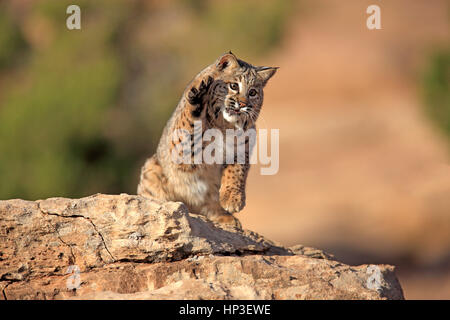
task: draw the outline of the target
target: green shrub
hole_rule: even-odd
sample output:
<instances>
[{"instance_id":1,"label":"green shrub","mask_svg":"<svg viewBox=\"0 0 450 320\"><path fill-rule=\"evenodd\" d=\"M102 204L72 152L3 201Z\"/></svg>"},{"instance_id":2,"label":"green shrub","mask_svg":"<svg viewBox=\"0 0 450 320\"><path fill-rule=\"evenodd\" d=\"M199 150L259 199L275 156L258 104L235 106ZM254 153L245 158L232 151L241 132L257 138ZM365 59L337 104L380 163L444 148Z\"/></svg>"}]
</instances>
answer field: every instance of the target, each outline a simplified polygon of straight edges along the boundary
<instances>
[{"instance_id":1,"label":"green shrub","mask_svg":"<svg viewBox=\"0 0 450 320\"><path fill-rule=\"evenodd\" d=\"M450 140L450 49L445 50L441 50L433 54L430 59L426 70L423 77L423 89L425 100L426 112L434 122L446 135Z\"/></svg>"},{"instance_id":2,"label":"green shrub","mask_svg":"<svg viewBox=\"0 0 450 320\"><path fill-rule=\"evenodd\" d=\"M24 40L20 32L19 27L13 20L7 12L4 4L0 3L0 70L8 66L12 66L20 54L26 49L26 45Z\"/></svg>"}]
</instances>

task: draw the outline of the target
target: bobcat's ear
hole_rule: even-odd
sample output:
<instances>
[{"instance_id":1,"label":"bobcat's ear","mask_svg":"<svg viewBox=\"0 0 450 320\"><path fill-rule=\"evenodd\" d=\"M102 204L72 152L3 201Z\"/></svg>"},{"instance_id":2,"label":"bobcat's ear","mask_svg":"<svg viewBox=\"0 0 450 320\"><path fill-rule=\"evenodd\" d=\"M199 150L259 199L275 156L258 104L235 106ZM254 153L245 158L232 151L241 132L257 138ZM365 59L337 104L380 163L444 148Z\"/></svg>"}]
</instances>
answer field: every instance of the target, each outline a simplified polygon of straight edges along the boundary
<instances>
[{"instance_id":1,"label":"bobcat's ear","mask_svg":"<svg viewBox=\"0 0 450 320\"><path fill-rule=\"evenodd\" d=\"M230 52L223 55L218 59L216 65L218 69L218 70L222 71L226 69L228 69L230 70L238 67L239 65L237 59L231 51Z\"/></svg>"},{"instance_id":2,"label":"bobcat's ear","mask_svg":"<svg viewBox=\"0 0 450 320\"><path fill-rule=\"evenodd\" d=\"M263 83L264 87L268 81L276 72L278 68L279 67L257 67L257 72L258 76L262 79Z\"/></svg>"}]
</instances>

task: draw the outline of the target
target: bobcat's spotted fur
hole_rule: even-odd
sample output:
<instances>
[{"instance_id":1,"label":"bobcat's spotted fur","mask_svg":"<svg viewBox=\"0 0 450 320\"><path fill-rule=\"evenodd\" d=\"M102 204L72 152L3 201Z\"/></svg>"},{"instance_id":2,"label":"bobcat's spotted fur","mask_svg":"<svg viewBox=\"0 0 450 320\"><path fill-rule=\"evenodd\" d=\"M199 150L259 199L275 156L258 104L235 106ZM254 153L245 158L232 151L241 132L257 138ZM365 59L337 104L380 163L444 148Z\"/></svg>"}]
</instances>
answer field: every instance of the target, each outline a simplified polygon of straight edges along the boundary
<instances>
[{"instance_id":1,"label":"bobcat's spotted fur","mask_svg":"<svg viewBox=\"0 0 450 320\"><path fill-rule=\"evenodd\" d=\"M241 225L231 214L241 211L245 205L245 187L249 166L249 157L248 138L246 142L245 163L221 164L194 164L194 160L188 164L176 164L171 157L172 152L181 141L173 141L173 133L178 129L184 129L194 137L194 121L201 121L203 133L206 129L215 128L221 130L225 137L225 130L239 128L246 130L254 127L263 103L263 89L267 82L274 74L277 68L267 67L256 67L238 59L230 52L220 57L212 64L199 73L189 84L172 116L165 127L155 155L148 159L142 169L138 189L138 195L169 201L180 201L187 205L190 212L202 214L213 220L221 222ZM191 156L202 151L193 149ZM208 144L203 144L203 149Z\"/></svg>"}]
</instances>

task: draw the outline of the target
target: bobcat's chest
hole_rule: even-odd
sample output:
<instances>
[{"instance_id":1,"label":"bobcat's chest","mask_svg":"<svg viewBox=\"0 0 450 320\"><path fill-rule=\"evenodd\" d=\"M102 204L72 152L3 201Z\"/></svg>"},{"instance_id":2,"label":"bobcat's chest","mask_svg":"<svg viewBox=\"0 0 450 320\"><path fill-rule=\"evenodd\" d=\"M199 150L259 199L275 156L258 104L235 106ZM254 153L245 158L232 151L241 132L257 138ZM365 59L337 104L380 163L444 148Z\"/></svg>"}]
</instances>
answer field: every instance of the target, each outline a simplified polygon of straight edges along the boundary
<instances>
[{"instance_id":1,"label":"bobcat's chest","mask_svg":"<svg viewBox=\"0 0 450 320\"><path fill-rule=\"evenodd\" d=\"M188 203L192 206L200 206L206 202L212 195L217 194L220 186L220 181L221 175L220 166L214 165L210 165L200 170L200 169L194 172L177 172L176 177L170 182L176 186L176 192L178 197L183 202Z\"/></svg>"},{"instance_id":2,"label":"bobcat's chest","mask_svg":"<svg viewBox=\"0 0 450 320\"><path fill-rule=\"evenodd\" d=\"M201 176L196 174L191 176L190 178L189 185L187 185L188 193L194 202L203 202L209 188L208 181L207 181Z\"/></svg>"}]
</instances>

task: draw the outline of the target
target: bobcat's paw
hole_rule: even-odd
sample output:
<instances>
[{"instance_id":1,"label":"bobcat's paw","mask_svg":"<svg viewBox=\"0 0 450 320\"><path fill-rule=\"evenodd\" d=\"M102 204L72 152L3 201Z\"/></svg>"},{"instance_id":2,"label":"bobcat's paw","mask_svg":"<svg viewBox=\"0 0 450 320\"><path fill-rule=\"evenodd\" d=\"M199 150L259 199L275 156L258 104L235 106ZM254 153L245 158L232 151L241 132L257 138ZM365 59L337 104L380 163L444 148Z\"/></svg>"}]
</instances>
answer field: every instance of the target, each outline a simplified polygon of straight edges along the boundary
<instances>
[{"instance_id":1,"label":"bobcat's paw","mask_svg":"<svg viewBox=\"0 0 450 320\"><path fill-rule=\"evenodd\" d=\"M199 87L197 88L194 86L190 89L187 95L188 100L190 104L194 105L198 105L202 103L202 99L207 92L209 88L213 81L213 78L209 75L208 78L201 81Z\"/></svg>"},{"instance_id":2,"label":"bobcat's paw","mask_svg":"<svg viewBox=\"0 0 450 320\"><path fill-rule=\"evenodd\" d=\"M220 203L223 209L232 214L240 211L244 208L245 204L245 194L242 192L238 190L230 189L224 189L226 190L220 192Z\"/></svg>"}]
</instances>

